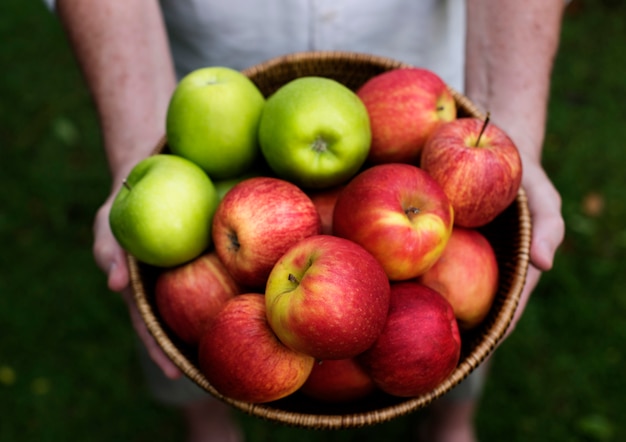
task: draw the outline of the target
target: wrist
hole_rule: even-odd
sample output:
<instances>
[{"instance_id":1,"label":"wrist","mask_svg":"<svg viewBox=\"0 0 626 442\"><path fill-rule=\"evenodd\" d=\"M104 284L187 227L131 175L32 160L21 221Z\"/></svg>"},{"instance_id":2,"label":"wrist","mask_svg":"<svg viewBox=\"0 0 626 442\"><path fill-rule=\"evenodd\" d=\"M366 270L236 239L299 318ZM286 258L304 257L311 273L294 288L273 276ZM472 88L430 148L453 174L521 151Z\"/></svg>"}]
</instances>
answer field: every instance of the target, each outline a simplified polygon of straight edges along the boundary
<instances>
[{"instance_id":1,"label":"wrist","mask_svg":"<svg viewBox=\"0 0 626 442\"><path fill-rule=\"evenodd\" d=\"M533 111L526 111L523 109L513 109L500 110L496 107L490 114L492 122L501 129L505 131L517 147L524 162L528 161L541 162L542 151L545 131L545 112L538 108L533 116Z\"/></svg>"},{"instance_id":2,"label":"wrist","mask_svg":"<svg viewBox=\"0 0 626 442\"><path fill-rule=\"evenodd\" d=\"M144 140L136 142L132 144L119 144L114 148L105 149L110 153L108 157L112 191L117 191L136 164L151 155L154 151L159 141L159 137L152 137Z\"/></svg>"}]
</instances>

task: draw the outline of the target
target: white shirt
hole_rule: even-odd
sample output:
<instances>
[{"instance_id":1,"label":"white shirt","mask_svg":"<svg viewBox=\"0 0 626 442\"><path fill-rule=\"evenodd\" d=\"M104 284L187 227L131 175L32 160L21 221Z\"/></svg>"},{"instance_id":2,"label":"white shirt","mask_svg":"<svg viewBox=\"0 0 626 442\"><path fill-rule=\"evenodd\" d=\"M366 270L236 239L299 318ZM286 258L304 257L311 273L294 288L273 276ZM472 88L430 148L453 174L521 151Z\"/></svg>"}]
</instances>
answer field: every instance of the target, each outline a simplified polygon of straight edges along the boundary
<instances>
[{"instance_id":1,"label":"white shirt","mask_svg":"<svg viewBox=\"0 0 626 442\"><path fill-rule=\"evenodd\" d=\"M463 90L465 50L465 0L227 0L160 0L162 6L179 77L202 66L219 65L242 69L276 56L294 52L312 50L347 50L389 57L434 71L456 90Z\"/></svg>"},{"instance_id":2,"label":"white shirt","mask_svg":"<svg viewBox=\"0 0 626 442\"><path fill-rule=\"evenodd\" d=\"M273 57L295 52L311 50L342 50L360 52L388 57L433 71L443 78L445 82L459 91L463 91L464 79L466 17L466 0L198 0L160 0L177 71L179 78L197 68L214 65L243 69ZM43 0L53 9L55 0Z\"/></svg>"}]
</instances>

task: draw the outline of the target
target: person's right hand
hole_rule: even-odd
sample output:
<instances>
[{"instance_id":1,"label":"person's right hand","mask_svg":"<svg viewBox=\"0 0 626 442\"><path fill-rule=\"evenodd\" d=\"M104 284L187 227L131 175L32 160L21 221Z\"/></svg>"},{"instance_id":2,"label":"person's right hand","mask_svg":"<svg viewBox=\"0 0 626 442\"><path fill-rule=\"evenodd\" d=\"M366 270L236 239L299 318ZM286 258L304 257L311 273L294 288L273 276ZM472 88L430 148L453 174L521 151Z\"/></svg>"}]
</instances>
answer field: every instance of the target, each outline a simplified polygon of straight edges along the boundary
<instances>
[{"instance_id":1,"label":"person's right hand","mask_svg":"<svg viewBox=\"0 0 626 442\"><path fill-rule=\"evenodd\" d=\"M122 297L127 305L133 327L146 348L150 356L168 378L175 379L181 377L182 373L163 351L149 331L141 316L133 297L132 291L129 284L130 282L128 266L125 251L119 246L112 233L109 222L109 213L115 195L113 193L97 212L93 228L94 232L94 241L93 252L97 265L107 276L107 283L110 290L121 293Z\"/></svg>"}]
</instances>

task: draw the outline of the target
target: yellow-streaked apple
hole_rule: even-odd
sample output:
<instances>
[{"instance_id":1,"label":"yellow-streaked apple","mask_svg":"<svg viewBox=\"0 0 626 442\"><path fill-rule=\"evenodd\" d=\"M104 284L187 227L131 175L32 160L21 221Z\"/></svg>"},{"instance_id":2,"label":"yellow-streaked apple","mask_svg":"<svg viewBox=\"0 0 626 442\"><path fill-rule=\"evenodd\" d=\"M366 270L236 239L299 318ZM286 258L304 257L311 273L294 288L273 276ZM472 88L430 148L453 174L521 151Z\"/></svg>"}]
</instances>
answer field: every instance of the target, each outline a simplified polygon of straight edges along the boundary
<instances>
[{"instance_id":1,"label":"yellow-streaked apple","mask_svg":"<svg viewBox=\"0 0 626 442\"><path fill-rule=\"evenodd\" d=\"M293 244L306 237L321 233L321 221L312 200L296 185L285 180L271 177L254 177L243 180L231 188L220 201L213 220L213 241L216 252L222 262L236 281L246 287L260 288L264 287L268 276L275 263Z\"/></svg>"},{"instance_id":2,"label":"yellow-streaked apple","mask_svg":"<svg viewBox=\"0 0 626 442\"><path fill-rule=\"evenodd\" d=\"M426 171L441 185L448 196L455 210L455 224L470 228L483 226L490 222L513 202L518 194L522 176L522 164L518 149L507 133L489 121L471 117L465 117L443 124L431 135L423 149L420 166Z\"/></svg>"},{"instance_id":3,"label":"yellow-streaked apple","mask_svg":"<svg viewBox=\"0 0 626 442\"><path fill-rule=\"evenodd\" d=\"M376 339L384 326L388 309L390 285L384 270L372 255L356 243L332 235L315 235L296 242L277 262L269 275L265 292L268 320L271 326L281 341L291 348L319 359L343 359L353 357L368 348Z\"/></svg>"},{"instance_id":4,"label":"yellow-streaked apple","mask_svg":"<svg viewBox=\"0 0 626 442\"><path fill-rule=\"evenodd\" d=\"M419 282L434 289L447 299L453 307L459 326L462 331L470 330L480 324L488 314L498 290L499 272L497 258L493 248L485 236L476 229L463 228L458 226L453 229L452 234L442 255L432 267L418 278Z\"/></svg>"},{"instance_id":5,"label":"yellow-streaked apple","mask_svg":"<svg viewBox=\"0 0 626 442\"><path fill-rule=\"evenodd\" d=\"M453 209L441 186L424 171L413 165L398 163L390 163L374 166L361 172L344 187L336 202L333 217L333 228L334 234L358 243L372 254L384 268L390 280L394 281L411 279L423 273L434 264L444 250L452 231L454 216Z\"/></svg>"},{"instance_id":6,"label":"yellow-streaked apple","mask_svg":"<svg viewBox=\"0 0 626 442\"><path fill-rule=\"evenodd\" d=\"M356 91L366 107L370 117L372 139L368 162L374 164L400 162L418 165L421 151L427 138L440 123L455 120L457 113L455 99L444 81L435 72L422 68L413 67L395 69L381 73L371 78Z\"/></svg>"},{"instance_id":7,"label":"yellow-streaked apple","mask_svg":"<svg viewBox=\"0 0 626 442\"><path fill-rule=\"evenodd\" d=\"M228 300L240 293L240 288L218 258L214 251L209 251L182 265L166 269L157 275L154 291L156 307L165 324L183 341L192 345L197 345L207 325L223 307Z\"/></svg>"},{"instance_id":8,"label":"yellow-streaked apple","mask_svg":"<svg viewBox=\"0 0 626 442\"><path fill-rule=\"evenodd\" d=\"M232 399L253 403L264 403L274 401L290 395L301 387L308 377L315 362L314 358L292 350L279 341L267 322L264 295L256 293L243 293L229 300L205 331L198 348L199 367L209 383L221 394Z\"/></svg>"}]
</instances>

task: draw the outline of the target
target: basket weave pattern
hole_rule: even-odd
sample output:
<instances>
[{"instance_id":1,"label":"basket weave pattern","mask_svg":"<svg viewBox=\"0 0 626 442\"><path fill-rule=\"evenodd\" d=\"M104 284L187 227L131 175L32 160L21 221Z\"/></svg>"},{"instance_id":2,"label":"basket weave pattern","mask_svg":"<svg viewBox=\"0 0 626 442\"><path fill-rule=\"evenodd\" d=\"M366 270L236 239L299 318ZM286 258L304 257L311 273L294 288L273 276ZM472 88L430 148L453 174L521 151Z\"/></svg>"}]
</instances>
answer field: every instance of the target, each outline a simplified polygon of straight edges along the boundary
<instances>
[{"instance_id":1,"label":"basket weave pattern","mask_svg":"<svg viewBox=\"0 0 626 442\"><path fill-rule=\"evenodd\" d=\"M154 303L154 283L159 270L138 262L133 256L128 256L132 289L139 311L149 330L163 350L185 375L215 397L250 415L288 425L314 429L341 429L367 426L387 421L423 408L456 386L488 357L505 334L517 307L529 264L531 225L525 192L521 188L514 203L495 220L480 230L494 246L500 269L500 282L497 295L488 317L475 331L462 336L463 344L460 362L454 372L433 391L415 398L399 398L379 393L355 404L322 404L296 394L276 402L265 404L252 404L225 397L212 387L199 370L195 352L177 339L162 322ZM373 76L388 70L408 66L395 60L363 54L342 52L306 52L287 55L252 67L243 71L267 97L290 80L304 76L316 75L334 79L355 90ZM464 95L450 89L457 103L459 116L485 117ZM153 152L158 153L167 149L167 141L164 137Z\"/></svg>"}]
</instances>

